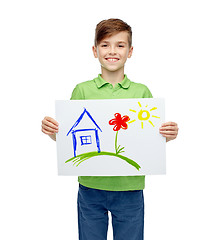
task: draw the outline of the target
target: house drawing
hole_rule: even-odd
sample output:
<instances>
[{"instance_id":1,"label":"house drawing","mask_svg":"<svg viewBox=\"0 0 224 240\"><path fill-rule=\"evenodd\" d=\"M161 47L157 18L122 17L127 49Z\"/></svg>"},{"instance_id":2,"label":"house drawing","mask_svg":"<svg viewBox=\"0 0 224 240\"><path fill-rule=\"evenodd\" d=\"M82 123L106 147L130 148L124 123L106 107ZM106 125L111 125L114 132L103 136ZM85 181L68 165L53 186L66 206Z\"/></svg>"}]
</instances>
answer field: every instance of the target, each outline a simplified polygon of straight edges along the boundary
<instances>
[{"instance_id":1,"label":"house drawing","mask_svg":"<svg viewBox=\"0 0 224 240\"><path fill-rule=\"evenodd\" d=\"M93 148L94 144L96 146L94 147L98 153L101 151L100 148L100 141L98 132L100 129L101 133L102 131L93 118L89 112L84 108L84 110L75 123L68 132L67 135L72 134L73 144L74 153L74 157L76 157L78 148L85 148L85 149L88 153L88 146L90 146ZM86 128L81 127L79 126L83 124L80 124L84 117L85 116L87 116L90 120L90 125Z\"/></svg>"}]
</instances>

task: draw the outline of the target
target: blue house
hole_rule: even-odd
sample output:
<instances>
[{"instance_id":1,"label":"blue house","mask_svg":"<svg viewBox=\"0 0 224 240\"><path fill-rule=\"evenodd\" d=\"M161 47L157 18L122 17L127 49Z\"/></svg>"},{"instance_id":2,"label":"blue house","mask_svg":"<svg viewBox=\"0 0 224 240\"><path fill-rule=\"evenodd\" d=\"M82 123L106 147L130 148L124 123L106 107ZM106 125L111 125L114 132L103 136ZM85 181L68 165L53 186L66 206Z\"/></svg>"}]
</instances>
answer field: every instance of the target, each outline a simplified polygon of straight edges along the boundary
<instances>
[{"instance_id":1,"label":"blue house","mask_svg":"<svg viewBox=\"0 0 224 240\"><path fill-rule=\"evenodd\" d=\"M100 152L100 142L98 133L99 129L102 133L102 131L93 118L89 112L84 108L84 110L78 119L69 131L68 130L67 137L70 133L72 134L74 153L74 157L76 157L77 148L79 147L82 148L82 146L85 147L88 145L92 145L95 144L95 147L96 151ZM90 122L90 126L87 128L80 128L79 125L83 119L85 117L83 116L87 116L91 121Z\"/></svg>"}]
</instances>

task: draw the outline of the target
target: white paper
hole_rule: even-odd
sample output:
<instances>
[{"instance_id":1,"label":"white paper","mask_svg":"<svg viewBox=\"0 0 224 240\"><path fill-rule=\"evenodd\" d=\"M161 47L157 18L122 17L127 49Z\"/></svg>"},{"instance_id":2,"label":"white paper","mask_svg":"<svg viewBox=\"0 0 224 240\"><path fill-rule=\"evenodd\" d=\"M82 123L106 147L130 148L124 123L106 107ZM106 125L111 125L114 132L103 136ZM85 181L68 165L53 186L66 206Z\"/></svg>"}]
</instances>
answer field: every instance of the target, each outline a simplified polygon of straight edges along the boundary
<instances>
[{"instance_id":1,"label":"white paper","mask_svg":"<svg viewBox=\"0 0 224 240\"><path fill-rule=\"evenodd\" d=\"M143 98L139 99L125 99L91 100L56 100L56 119L59 124L59 132L56 137L57 141L58 175L95 176L121 176L136 175L165 174L166 170L165 155L165 148L166 140L159 132L160 125L165 122L165 106L164 99L156 98ZM111 125L108 122L113 119ZM116 138L117 134L117 144L115 144ZM123 121L118 120L123 117ZM67 162L70 158L74 158Z\"/></svg>"}]
</instances>

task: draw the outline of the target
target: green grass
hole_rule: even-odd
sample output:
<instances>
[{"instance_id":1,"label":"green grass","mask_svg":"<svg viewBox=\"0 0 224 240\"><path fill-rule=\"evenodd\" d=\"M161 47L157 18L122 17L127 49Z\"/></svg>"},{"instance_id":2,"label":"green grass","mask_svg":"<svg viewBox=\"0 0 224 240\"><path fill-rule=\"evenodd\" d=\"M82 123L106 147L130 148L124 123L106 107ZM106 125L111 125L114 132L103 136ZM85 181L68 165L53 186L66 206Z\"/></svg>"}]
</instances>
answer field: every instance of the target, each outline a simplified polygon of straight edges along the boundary
<instances>
[{"instance_id":1,"label":"green grass","mask_svg":"<svg viewBox=\"0 0 224 240\"><path fill-rule=\"evenodd\" d=\"M136 168L138 171L141 168L136 162L122 155L114 153L108 152L99 152L93 151L95 152L90 152L81 154L75 157L71 158L64 163L67 163L71 161L74 163L72 164L77 166L76 167L84 161L88 160L88 159L93 157L100 156L104 155L117 157L125 161L129 164ZM121 148L120 150L122 150Z\"/></svg>"}]
</instances>

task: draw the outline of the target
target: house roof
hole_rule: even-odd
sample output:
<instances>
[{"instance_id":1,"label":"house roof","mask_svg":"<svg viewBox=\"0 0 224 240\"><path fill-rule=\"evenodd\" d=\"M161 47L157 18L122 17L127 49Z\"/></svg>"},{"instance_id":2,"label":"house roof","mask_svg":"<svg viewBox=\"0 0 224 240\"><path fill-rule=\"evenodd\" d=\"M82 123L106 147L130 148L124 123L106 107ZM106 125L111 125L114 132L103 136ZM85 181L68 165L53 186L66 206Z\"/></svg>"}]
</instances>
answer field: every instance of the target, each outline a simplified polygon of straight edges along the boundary
<instances>
[{"instance_id":1,"label":"house roof","mask_svg":"<svg viewBox=\"0 0 224 240\"><path fill-rule=\"evenodd\" d=\"M78 126L78 125L83 118L86 113L88 116L99 130L102 132L102 131L95 121L92 117L90 113L84 108L84 110L78 119L72 127L67 134L67 137L73 129Z\"/></svg>"}]
</instances>

